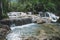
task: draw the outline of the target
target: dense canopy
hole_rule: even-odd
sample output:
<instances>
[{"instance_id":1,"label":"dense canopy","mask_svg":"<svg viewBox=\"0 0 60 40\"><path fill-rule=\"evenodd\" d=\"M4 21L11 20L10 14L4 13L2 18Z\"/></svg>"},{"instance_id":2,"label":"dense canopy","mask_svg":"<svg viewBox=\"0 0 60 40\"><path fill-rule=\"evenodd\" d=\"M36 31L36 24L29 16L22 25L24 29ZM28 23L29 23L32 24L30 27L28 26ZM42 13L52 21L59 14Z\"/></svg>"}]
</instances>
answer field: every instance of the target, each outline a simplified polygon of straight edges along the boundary
<instances>
[{"instance_id":1,"label":"dense canopy","mask_svg":"<svg viewBox=\"0 0 60 40\"><path fill-rule=\"evenodd\" d=\"M4 15L5 17L7 12L16 11L21 11L25 12L30 11L35 12L44 11L48 11L56 13L60 13L60 0L0 0L0 4L3 4L1 5L0 6L1 11L2 10L0 13L2 13L3 17Z\"/></svg>"}]
</instances>

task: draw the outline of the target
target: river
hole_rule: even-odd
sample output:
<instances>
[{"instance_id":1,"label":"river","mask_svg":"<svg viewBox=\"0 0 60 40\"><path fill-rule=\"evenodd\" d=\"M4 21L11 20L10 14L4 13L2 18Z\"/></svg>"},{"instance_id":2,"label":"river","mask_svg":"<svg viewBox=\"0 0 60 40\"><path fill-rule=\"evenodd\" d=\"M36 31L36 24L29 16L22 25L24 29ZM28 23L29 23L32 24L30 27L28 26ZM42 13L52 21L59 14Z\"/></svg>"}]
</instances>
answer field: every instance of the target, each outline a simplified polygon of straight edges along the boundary
<instances>
[{"instance_id":1,"label":"river","mask_svg":"<svg viewBox=\"0 0 60 40\"><path fill-rule=\"evenodd\" d=\"M37 34L37 29L40 29L40 26L39 25L35 23L30 23L32 24L28 24L20 26L11 27L11 32L7 35L6 39L7 37L7 40L21 40L21 37L32 36L38 35Z\"/></svg>"}]
</instances>

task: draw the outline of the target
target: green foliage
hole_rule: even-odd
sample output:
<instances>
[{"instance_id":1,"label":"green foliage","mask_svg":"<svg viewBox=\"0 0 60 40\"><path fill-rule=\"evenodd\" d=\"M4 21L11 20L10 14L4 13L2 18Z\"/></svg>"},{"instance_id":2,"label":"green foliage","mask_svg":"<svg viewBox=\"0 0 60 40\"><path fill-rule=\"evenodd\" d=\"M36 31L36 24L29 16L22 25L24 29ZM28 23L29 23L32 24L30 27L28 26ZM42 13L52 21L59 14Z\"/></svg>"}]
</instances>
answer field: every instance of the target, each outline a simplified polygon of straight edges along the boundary
<instances>
[{"instance_id":1,"label":"green foliage","mask_svg":"<svg viewBox=\"0 0 60 40\"><path fill-rule=\"evenodd\" d=\"M12 9L9 11L26 11L24 12L29 11L47 11L56 12L56 8L57 4L52 0L17 0L17 2L9 2L10 4L10 8L8 9ZM59 3L58 2L58 4L59 4Z\"/></svg>"},{"instance_id":2,"label":"green foliage","mask_svg":"<svg viewBox=\"0 0 60 40\"><path fill-rule=\"evenodd\" d=\"M4 11L2 12L6 14L7 12L14 11L24 11L25 12L30 11L35 12L44 11L48 11L60 13L60 1L58 0L14 0L16 1L12 0L2 0L3 5L2 3L3 7L2 10Z\"/></svg>"},{"instance_id":3,"label":"green foliage","mask_svg":"<svg viewBox=\"0 0 60 40\"><path fill-rule=\"evenodd\" d=\"M53 3L49 2L45 5L44 6L44 10L54 12L56 11L56 5Z\"/></svg>"},{"instance_id":4,"label":"green foliage","mask_svg":"<svg viewBox=\"0 0 60 40\"><path fill-rule=\"evenodd\" d=\"M5 13L3 13L2 18L8 18L7 14Z\"/></svg>"}]
</instances>

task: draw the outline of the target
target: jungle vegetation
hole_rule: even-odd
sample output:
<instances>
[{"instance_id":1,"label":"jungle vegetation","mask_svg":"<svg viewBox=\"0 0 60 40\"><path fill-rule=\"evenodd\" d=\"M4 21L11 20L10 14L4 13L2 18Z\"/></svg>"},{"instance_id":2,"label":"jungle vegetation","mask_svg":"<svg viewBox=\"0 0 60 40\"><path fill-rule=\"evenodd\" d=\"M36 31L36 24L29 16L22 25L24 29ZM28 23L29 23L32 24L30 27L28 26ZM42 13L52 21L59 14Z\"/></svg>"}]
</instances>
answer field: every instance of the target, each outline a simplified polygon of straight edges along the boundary
<instances>
[{"instance_id":1,"label":"jungle vegetation","mask_svg":"<svg viewBox=\"0 0 60 40\"><path fill-rule=\"evenodd\" d=\"M39 11L47 12L45 11L53 12L57 14L59 14L60 12L60 0L0 0L0 19L5 18L3 17L7 17L6 13L9 12L13 11L17 11L22 12L20 11L27 12L29 11L34 12L41 12Z\"/></svg>"}]
</instances>

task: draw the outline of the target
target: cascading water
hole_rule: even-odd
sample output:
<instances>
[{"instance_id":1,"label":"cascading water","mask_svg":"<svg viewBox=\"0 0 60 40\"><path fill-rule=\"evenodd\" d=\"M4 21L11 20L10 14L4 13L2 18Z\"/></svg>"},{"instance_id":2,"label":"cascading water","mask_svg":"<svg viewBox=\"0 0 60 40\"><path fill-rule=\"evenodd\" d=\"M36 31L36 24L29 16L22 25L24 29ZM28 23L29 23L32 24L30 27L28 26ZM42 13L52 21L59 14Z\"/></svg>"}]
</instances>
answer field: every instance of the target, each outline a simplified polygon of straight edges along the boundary
<instances>
[{"instance_id":1,"label":"cascading water","mask_svg":"<svg viewBox=\"0 0 60 40\"><path fill-rule=\"evenodd\" d=\"M30 24L28 24L20 26L11 27L11 32L7 35L6 39L9 40L21 40L25 37L28 36L32 36L37 35L36 32L37 29L41 27L38 26L38 24L32 23Z\"/></svg>"},{"instance_id":2,"label":"cascading water","mask_svg":"<svg viewBox=\"0 0 60 40\"><path fill-rule=\"evenodd\" d=\"M31 18L27 18L21 19L22 18L18 18L16 19L10 19L7 21L5 20L1 21L2 24L9 25L11 29L11 31L8 35L7 33L6 39L9 40L22 40L22 36L23 37L30 35L35 35L35 33L36 35L35 30L40 27L37 27L37 24L33 23L32 24L32 19Z\"/></svg>"}]
</instances>

